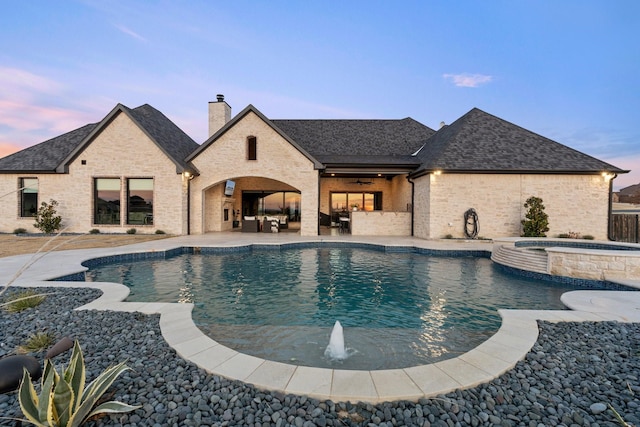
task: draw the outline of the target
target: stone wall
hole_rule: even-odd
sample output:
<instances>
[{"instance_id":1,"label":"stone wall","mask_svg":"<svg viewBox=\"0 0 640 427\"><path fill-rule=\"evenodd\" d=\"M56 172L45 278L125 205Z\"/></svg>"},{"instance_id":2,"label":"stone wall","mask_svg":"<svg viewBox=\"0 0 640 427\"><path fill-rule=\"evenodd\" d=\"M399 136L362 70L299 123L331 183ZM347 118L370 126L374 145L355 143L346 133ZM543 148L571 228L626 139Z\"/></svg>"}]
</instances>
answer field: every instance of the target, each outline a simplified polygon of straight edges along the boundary
<instances>
[{"instance_id":1,"label":"stone wall","mask_svg":"<svg viewBox=\"0 0 640 427\"><path fill-rule=\"evenodd\" d=\"M411 212L375 211L355 211L350 214L351 218L350 225L352 235L371 236L410 236L411 228Z\"/></svg>"},{"instance_id":2,"label":"stone wall","mask_svg":"<svg viewBox=\"0 0 640 427\"><path fill-rule=\"evenodd\" d=\"M561 233L576 232L603 240L607 240L607 229L609 194L609 183L600 175L488 174L443 174L437 175L433 174L420 177L416 181L414 234L422 238L442 238L449 235L455 238L464 238L464 212L471 208L476 210L479 220L479 236L489 238L521 235L521 220L525 218L526 210L523 205L530 196L542 197L549 220L549 236L554 237Z\"/></svg>"},{"instance_id":3,"label":"stone wall","mask_svg":"<svg viewBox=\"0 0 640 427\"><path fill-rule=\"evenodd\" d=\"M608 250L591 250L553 247L547 249L550 274L554 275L597 280L610 280L621 279L640 280L640 246L638 251Z\"/></svg>"},{"instance_id":4,"label":"stone wall","mask_svg":"<svg viewBox=\"0 0 640 427\"><path fill-rule=\"evenodd\" d=\"M17 228L24 228L29 232L40 232L33 227L34 218L19 218L18 213L18 180L22 177L37 177L39 182L38 197L38 204L55 200L59 202L58 213L62 218L66 231L84 233L95 227L102 232L122 233L131 228L136 228L139 233L152 233L159 229L171 234L181 234L185 232L186 220L184 216L186 211L186 185L181 175L176 173L176 165L124 114L119 114L85 149L70 165L68 174L0 174L0 190L4 196L0 205L0 232L12 232ZM154 225L126 225L126 178L154 178ZM120 178L122 187L121 206L121 225L97 225L93 223L94 189L94 178Z\"/></svg>"},{"instance_id":5,"label":"stone wall","mask_svg":"<svg viewBox=\"0 0 640 427\"><path fill-rule=\"evenodd\" d=\"M198 155L192 162L201 173L191 183L191 200L192 204L191 231L194 235L220 228L225 230L228 225L216 225L216 220L209 222L206 218L220 216L221 203L207 201L207 197L215 197L216 187L230 179L240 183L240 177L245 182L242 186L249 185L245 179L264 179L277 181L279 189L289 189L301 192L301 234L314 236L318 234L317 214L318 210L318 186L319 174L311 161L275 131L256 114L250 112ZM257 160L247 160L247 139L250 135L257 138ZM240 209L242 187L237 184L233 198L235 208ZM216 210L213 214L210 209Z\"/></svg>"}]
</instances>

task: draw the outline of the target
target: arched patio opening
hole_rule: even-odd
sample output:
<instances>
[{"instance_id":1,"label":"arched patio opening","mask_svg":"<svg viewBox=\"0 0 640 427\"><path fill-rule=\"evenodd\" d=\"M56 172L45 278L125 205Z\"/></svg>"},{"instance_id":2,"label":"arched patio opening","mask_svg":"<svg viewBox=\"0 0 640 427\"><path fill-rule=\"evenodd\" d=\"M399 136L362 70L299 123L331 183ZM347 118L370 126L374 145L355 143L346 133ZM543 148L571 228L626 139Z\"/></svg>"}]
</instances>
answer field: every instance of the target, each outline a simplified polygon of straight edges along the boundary
<instances>
[{"instance_id":1,"label":"arched patio opening","mask_svg":"<svg viewBox=\"0 0 640 427\"><path fill-rule=\"evenodd\" d=\"M261 221L267 217L276 217L280 220L281 230L295 231L300 230L302 205L302 193L296 188L284 182L272 179L259 177L234 177L217 183L204 190L203 216L205 232L226 231L231 231L242 228L242 222L245 217L250 217Z\"/></svg>"}]
</instances>

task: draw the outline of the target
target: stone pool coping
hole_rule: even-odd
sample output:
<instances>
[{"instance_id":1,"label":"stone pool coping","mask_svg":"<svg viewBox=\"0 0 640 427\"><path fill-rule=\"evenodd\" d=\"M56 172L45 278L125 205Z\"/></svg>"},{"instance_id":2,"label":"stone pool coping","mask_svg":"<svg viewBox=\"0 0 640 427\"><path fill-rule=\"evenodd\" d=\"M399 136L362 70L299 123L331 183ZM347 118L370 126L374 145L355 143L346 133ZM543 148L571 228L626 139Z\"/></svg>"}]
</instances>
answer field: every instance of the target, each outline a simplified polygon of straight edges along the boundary
<instances>
[{"instance_id":1,"label":"stone pool coping","mask_svg":"<svg viewBox=\"0 0 640 427\"><path fill-rule=\"evenodd\" d=\"M89 259L135 252L163 251L185 246L199 247L210 246L233 247L253 243L262 244L277 244L297 242L342 242L414 247L439 250L491 250L491 243L433 241L405 238L328 237L308 238L282 235L265 239L261 236L241 237L236 233L219 233L221 235L187 236L114 248L53 252L38 260L16 278L15 286L56 286L100 289L104 295L77 310L97 309L160 314L160 328L166 341L179 355L211 373L253 384L259 388L335 401L361 401L373 403L397 400L416 400L487 382L507 371L526 355L538 338L537 320L558 321L603 321L640 322L640 292L610 291L573 291L563 294L561 301L572 310L499 310L503 322L498 332L488 340L466 353L454 358L431 364L401 369L369 371L316 368L291 365L266 360L240 353L216 342L201 332L191 318L193 304L123 302L130 291L126 286L112 283L86 282L50 282L46 280L84 271L81 263ZM17 256L0 259L0 277L9 278L33 258L29 256Z\"/></svg>"}]
</instances>

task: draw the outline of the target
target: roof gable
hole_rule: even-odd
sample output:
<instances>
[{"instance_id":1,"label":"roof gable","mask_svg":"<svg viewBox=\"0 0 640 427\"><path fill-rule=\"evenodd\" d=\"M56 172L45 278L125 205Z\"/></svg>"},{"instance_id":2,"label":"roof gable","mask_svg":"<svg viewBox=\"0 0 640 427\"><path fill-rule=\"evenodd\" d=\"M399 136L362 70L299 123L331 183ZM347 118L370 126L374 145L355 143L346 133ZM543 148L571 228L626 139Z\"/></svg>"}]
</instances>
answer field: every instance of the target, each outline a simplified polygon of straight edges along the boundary
<instances>
[{"instance_id":1,"label":"roof gable","mask_svg":"<svg viewBox=\"0 0 640 427\"><path fill-rule=\"evenodd\" d=\"M77 129L0 159L0 172L9 173L27 172L50 173L67 173L70 164L94 139L99 133L109 125L118 114L126 114L167 156L176 166L177 173L187 170L194 171L184 159L198 147L197 143L160 112L147 104L131 109L119 103L100 123L89 124Z\"/></svg>"},{"instance_id":2,"label":"roof gable","mask_svg":"<svg viewBox=\"0 0 640 427\"><path fill-rule=\"evenodd\" d=\"M254 113L256 115L277 133L313 163L315 168L318 169L322 168L322 164L294 140L284 132L256 108L250 104L228 122L187 157L186 161L190 162L210 146L230 129L235 126L246 116L250 113Z\"/></svg>"},{"instance_id":3,"label":"roof gable","mask_svg":"<svg viewBox=\"0 0 640 427\"><path fill-rule=\"evenodd\" d=\"M434 170L453 171L497 172L560 173L587 173L607 171L618 173L628 172L616 167L487 113L475 107L453 123L438 130L426 143L424 147L418 154L421 164L420 168L414 173L418 175Z\"/></svg>"},{"instance_id":4,"label":"roof gable","mask_svg":"<svg viewBox=\"0 0 640 427\"><path fill-rule=\"evenodd\" d=\"M100 123L56 168L57 173L67 173L69 165L93 140L105 128L120 114L126 114L162 151L176 166L176 172L180 173L186 170L192 172L193 168L184 160L189 153L197 149L198 145L185 133L163 114L149 105L145 104L134 109L130 109L119 103Z\"/></svg>"}]
</instances>

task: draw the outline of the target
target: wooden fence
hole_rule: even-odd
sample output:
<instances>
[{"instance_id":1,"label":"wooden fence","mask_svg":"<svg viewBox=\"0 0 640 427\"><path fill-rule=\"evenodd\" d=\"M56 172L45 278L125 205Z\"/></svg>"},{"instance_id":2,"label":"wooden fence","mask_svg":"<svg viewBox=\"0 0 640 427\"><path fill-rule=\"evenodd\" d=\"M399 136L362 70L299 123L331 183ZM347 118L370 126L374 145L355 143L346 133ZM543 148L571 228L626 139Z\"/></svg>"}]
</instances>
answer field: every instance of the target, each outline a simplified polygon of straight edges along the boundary
<instances>
[{"instance_id":1,"label":"wooden fence","mask_svg":"<svg viewBox=\"0 0 640 427\"><path fill-rule=\"evenodd\" d=\"M640 243L640 215L636 214L612 214L611 234L610 238L614 241L623 242Z\"/></svg>"}]
</instances>

